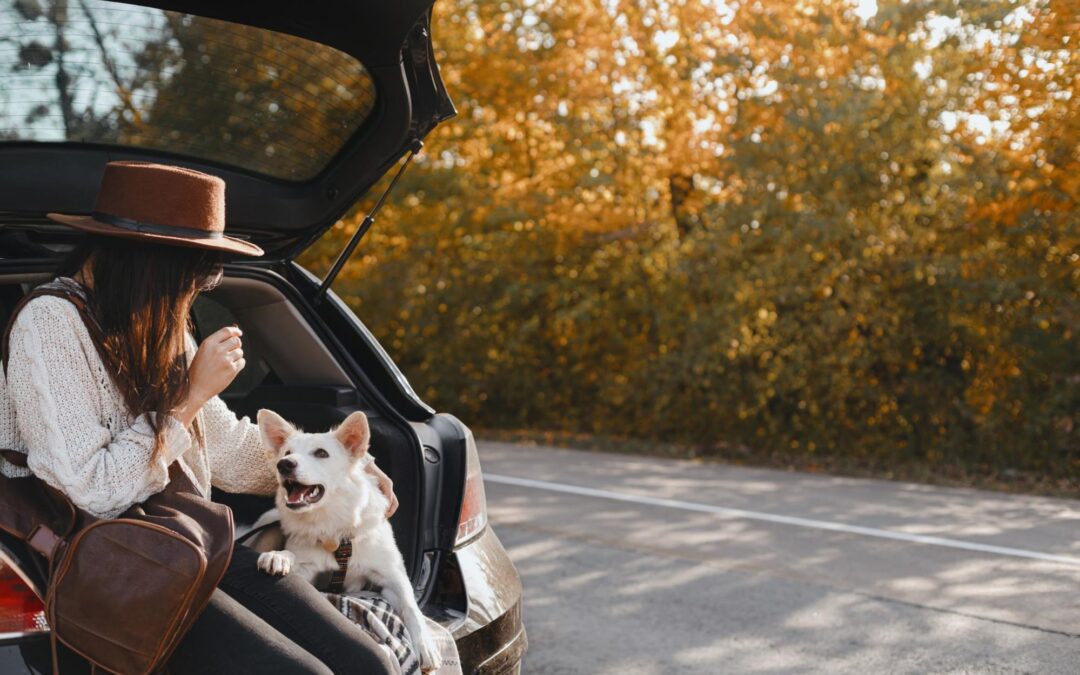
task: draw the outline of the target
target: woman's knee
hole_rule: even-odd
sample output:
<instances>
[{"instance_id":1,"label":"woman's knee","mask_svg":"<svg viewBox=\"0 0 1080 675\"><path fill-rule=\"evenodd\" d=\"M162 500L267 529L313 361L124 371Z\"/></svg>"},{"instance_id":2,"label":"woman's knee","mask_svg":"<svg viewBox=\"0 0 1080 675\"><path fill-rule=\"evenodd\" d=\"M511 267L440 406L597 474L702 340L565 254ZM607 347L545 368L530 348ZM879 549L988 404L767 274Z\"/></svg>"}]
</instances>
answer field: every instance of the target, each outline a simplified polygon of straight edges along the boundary
<instances>
[{"instance_id":1,"label":"woman's knee","mask_svg":"<svg viewBox=\"0 0 1080 675\"><path fill-rule=\"evenodd\" d=\"M168 669L171 674L178 675L189 673L209 674L268 673L294 675L332 675L333 671L317 657L289 639L232 598L220 591L215 591L208 605L178 645L169 662Z\"/></svg>"},{"instance_id":2,"label":"woman's knee","mask_svg":"<svg viewBox=\"0 0 1080 675\"><path fill-rule=\"evenodd\" d=\"M376 675L389 675L400 672L400 667L391 650L380 645L357 625L356 630L359 639L338 646L344 651L340 653L335 649L331 654L319 655L334 667L335 672L353 672Z\"/></svg>"}]
</instances>

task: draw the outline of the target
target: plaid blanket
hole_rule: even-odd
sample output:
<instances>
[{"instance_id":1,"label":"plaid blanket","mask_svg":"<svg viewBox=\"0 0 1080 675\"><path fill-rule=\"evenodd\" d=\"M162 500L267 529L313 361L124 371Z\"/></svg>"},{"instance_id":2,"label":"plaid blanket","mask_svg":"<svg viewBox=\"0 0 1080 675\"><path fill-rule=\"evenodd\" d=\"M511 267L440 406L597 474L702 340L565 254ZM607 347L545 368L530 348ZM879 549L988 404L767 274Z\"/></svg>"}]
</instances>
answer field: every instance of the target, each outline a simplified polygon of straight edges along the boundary
<instances>
[{"instance_id":1,"label":"plaid blanket","mask_svg":"<svg viewBox=\"0 0 1080 675\"><path fill-rule=\"evenodd\" d=\"M401 618L387 601L373 589L346 594L323 593L347 618L355 623L396 658L402 675L419 675L421 671L418 657L412 645L412 639L408 633ZM440 675L461 675L462 672L455 642L447 629L429 618L425 617L428 627L432 632L442 657L442 666L437 670L428 672Z\"/></svg>"}]
</instances>

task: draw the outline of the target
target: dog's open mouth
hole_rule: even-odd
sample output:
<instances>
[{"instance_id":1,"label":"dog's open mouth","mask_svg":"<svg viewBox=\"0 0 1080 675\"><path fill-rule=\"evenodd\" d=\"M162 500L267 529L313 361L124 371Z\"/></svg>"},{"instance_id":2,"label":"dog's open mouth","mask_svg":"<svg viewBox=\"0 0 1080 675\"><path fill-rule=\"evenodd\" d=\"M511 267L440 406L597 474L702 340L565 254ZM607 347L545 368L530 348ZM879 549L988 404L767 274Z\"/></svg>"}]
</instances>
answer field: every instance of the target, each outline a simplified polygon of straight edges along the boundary
<instances>
[{"instance_id":1,"label":"dog's open mouth","mask_svg":"<svg viewBox=\"0 0 1080 675\"><path fill-rule=\"evenodd\" d=\"M287 480L283 482L283 486L286 492L286 505L291 509L298 509L318 502L323 496L325 491L323 486L318 484L314 485L307 485L291 480Z\"/></svg>"}]
</instances>

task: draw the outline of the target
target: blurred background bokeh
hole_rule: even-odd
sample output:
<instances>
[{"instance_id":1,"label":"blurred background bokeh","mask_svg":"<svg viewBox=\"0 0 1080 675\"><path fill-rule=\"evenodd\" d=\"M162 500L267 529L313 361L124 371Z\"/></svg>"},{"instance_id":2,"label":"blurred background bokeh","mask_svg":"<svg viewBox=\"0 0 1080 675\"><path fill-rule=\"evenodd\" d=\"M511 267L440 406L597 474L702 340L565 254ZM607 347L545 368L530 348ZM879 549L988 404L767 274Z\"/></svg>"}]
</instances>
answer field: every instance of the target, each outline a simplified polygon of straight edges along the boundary
<instances>
[{"instance_id":1,"label":"blurred background bokeh","mask_svg":"<svg viewBox=\"0 0 1080 675\"><path fill-rule=\"evenodd\" d=\"M433 31L441 69L460 114L432 135L335 288L375 332L425 399L481 427L581 433L686 444L688 453L889 473L995 477L1076 491L1080 474L1077 415L1080 404L1078 197L1080 193L1077 6L1071 0L791 1L439 1ZM372 203L370 198L333 229L305 260L324 270Z\"/></svg>"}]
</instances>

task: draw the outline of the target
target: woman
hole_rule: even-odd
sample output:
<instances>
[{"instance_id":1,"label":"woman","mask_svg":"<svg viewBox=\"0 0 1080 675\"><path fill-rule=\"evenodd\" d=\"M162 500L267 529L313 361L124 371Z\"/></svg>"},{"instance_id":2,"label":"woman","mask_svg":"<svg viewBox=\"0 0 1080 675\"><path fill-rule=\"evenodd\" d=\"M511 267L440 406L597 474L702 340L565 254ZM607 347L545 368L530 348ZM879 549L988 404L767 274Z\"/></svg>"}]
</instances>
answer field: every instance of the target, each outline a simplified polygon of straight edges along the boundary
<instances>
[{"instance_id":1,"label":"woman","mask_svg":"<svg viewBox=\"0 0 1080 675\"><path fill-rule=\"evenodd\" d=\"M224 182L218 177L184 168L145 162L108 162L92 216L47 215L91 234L62 262L56 282L81 295L97 321L104 348L99 351L73 303L59 296L41 296L28 301L15 318L10 334L5 401L7 428L14 417L17 441L26 454L29 471L66 494L78 506L100 517L113 517L164 488L174 461L207 498L212 485L228 491L270 495L277 485L261 445L258 426L246 418L238 420L219 396L245 365L241 330L230 325L205 338L197 347L187 328L190 308L198 293L219 283L226 254L262 255L261 248L224 235ZM374 641L334 608L321 593L298 576L273 577L257 570L257 552L236 544L229 568L209 604L177 647L168 665L171 673L371 673L392 672L396 664ZM373 468L382 488L396 508L388 477Z\"/></svg>"}]
</instances>

